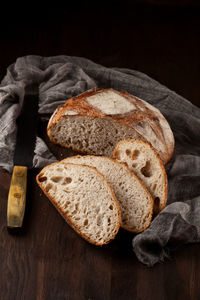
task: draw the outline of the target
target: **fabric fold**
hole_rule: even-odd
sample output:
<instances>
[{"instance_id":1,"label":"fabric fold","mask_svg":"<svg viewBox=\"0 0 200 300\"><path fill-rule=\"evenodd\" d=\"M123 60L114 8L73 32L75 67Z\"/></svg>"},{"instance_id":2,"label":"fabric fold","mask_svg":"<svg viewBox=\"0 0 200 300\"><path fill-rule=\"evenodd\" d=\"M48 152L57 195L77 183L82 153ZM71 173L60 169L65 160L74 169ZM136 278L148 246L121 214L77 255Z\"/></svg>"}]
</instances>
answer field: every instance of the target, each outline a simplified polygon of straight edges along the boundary
<instances>
[{"instance_id":1,"label":"fabric fold","mask_svg":"<svg viewBox=\"0 0 200 300\"><path fill-rule=\"evenodd\" d=\"M13 156L17 131L16 120L20 113L24 99L24 95L34 93L39 90L39 115L41 121L47 121L56 108L68 99L94 87L107 88L113 88L117 90L124 90L148 102L158 108L168 120L175 137L175 151L171 160L166 166L169 187L167 206L153 221L148 229L134 237L132 243L133 249L138 259L149 267L158 262L164 261L170 254L173 249L187 243L200 242L200 133L200 109L185 99L147 75L137 71L124 68L107 68L84 58L65 56L44 57L31 55L18 58L18 59L8 67L7 72L0 85L0 168L11 172L13 165ZM57 160L41 138L37 136L33 166L40 168ZM124 247L131 247L131 245L124 245Z\"/></svg>"}]
</instances>

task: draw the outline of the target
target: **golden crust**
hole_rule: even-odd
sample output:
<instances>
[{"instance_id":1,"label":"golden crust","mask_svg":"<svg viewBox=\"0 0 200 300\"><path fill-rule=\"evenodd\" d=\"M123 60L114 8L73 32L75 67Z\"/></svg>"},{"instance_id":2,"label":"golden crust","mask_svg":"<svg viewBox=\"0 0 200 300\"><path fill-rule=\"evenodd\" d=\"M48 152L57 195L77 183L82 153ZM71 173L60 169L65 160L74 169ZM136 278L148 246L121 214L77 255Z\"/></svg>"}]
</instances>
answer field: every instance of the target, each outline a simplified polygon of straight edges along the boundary
<instances>
[{"instance_id":1,"label":"golden crust","mask_svg":"<svg viewBox=\"0 0 200 300\"><path fill-rule=\"evenodd\" d=\"M162 170L163 176L164 174L165 190L165 198L163 203L161 207L157 213L161 211L166 207L167 199L168 190L167 183L167 175L165 169L165 168L161 159L157 151L156 150L150 143L135 139L124 139L117 143L117 144L113 152L113 158L115 159L119 159L119 146L124 143L129 142L136 141L137 143L144 144L150 148L152 149L156 156L158 160L160 166Z\"/></svg>"},{"instance_id":2,"label":"golden crust","mask_svg":"<svg viewBox=\"0 0 200 300\"><path fill-rule=\"evenodd\" d=\"M144 230L150 226L153 214L153 209L154 201L152 197L152 196L143 182L136 176L134 172L129 169L126 163L117 161L117 160L104 156L101 156L105 159L113 161L114 160L116 164L121 164L125 165L125 166L127 170L131 175L137 181L141 184L145 191L148 195L151 201L150 218L150 220L148 224L143 228L138 231L134 230L131 230L131 229L127 227L122 224L120 226L124 229L130 232L137 233L144 231ZM67 162L68 158L69 159L73 157L69 157L64 159L59 163ZM98 156L92 155L88 155L88 157L96 157ZM75 157L82 157L79 155L75 155L77 156L72 156ZM100 171L99 173L101 174Z\"/></svg>"},{"instance_id":3,"label":"golden crust","mask_svg":"<svg viewBox=\"0 0 200 300\"><path fill-rule=\"evenodd\" d=\"M146 141L146 138L141 135L134 127L141 122L146 121L151 127L157 137L161 142L164 146L165 150L158 152L164 164L168 162L173 154L174 148L174 142L173 135L170 129L163 129L159 121L162 120L162 122L167 122L163 115L157 110L151 110L149 106L145 104L142 100L124 91L118 91L111 89L107 89L95 88L87 91L77 96L72 98L66 102L63 106L59 107L50 120L47 129L47 133L51 141L55 143L55 142L51 137L50 130L57 122L63 118L70 117L64 114L69 110L72 110L76 112L78 116L84 116L100 118L104 118L109 117L114 121L122 124L128 127L142 140ZM85 101L85 97L86 98L106 91L112 91L124 97L136 107L136 110L126 113L122 114L110 115L106 115L102 112L91 105ZM168 131L170 133L170 137L166 142L163 131L164 130ZM65 144L61 146L67 147Z\"/></svg>"},{"instance_id":4,"label":"golden crust","mask_svg":"<svg viewBox=\"0 0 200 300\"><path fill-rule=\"evenodd\" d=\"M92 96L105 90L99 88L95 88L87 91L77 96L70 99L61 106L58 109L53 117L50 121L48 125L47 130L48 130L59 120L64 117L66 117L62 114L68 110L75 110L78 114L76 115L85 116L100 117L104 117L104 113L103 115L99 110L94 108L85 101L85 98Z\"/></svg>"},{"instance_id":5,"label":"golden crust","mask_svg":"<svg viewBox=\"0 0 200 300\"><path fill-rule=\"evenodd\" d=\"M68 224L71 227L83 238L90 243L91 243L97 246L101 246L105 244L107 244L113 240L118 232L120 227L121 212L119 204L115 196L114 192L112 188L105 178L96 168L90 166L86 166L88 167L95 170L102 178L106 183L109 187L113 197L113 199L116 205L118 213L118 226L112 237L107 241L103 243L99 243L95 242L88 237L80 231L74 223L72 219L66 214L68 213L63 213L62 210L59 205L55 202L53 198L43 187L39 179L43 174L44 170L48 168L49 166L59 164L56 162L43 168L40 173L36 176L36 179L37 183L44 193L46 195L57 210L62 216ZM71 163L67 163L65 164L76 165L72 163Z\"/></svg>"}]
</instances>

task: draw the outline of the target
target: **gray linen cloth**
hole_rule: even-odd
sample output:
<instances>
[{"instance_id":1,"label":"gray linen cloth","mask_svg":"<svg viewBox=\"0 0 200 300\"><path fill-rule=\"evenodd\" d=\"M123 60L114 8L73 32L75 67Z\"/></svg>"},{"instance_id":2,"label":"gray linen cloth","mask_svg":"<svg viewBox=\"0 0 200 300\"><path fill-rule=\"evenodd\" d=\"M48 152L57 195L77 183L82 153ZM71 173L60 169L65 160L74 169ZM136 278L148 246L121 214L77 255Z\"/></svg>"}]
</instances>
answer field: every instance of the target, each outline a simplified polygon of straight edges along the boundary
<instances>
[{"instance_id":1,"label":"gray linen cloth","mask_svg":"<svg viewBox=\"0 0 200 300\"><path fill-rule=\"evenodd\" d=\"M200 242L200 110L188 101L146 75L137 71L119 68L107 68L83 58L64 56L47 57L33 56L25 56L17 59L15 63L9 66L6 75L0 84L0 168L11 172L13 165L13 156L16 138L16 120L21 110L25 94L33 93L36 85L39 89L39 114L42 120L47 120L59 104L63 104L68 99L93 87L112 88L119 90L124 90L141 98L158 108L169 122L175 137L175 151L172 159L166 166L169 189L167 206L153 221L150 227L142 233L133 236L132 247L138 259L148 266L152 266L156 263L162 261L169 256L170 251L183 244ZM33 167L39 168L57 160L50 152L42 139L37 136ZM123 245L127 248L132 245Z\"/></svg>"}]
</instances>

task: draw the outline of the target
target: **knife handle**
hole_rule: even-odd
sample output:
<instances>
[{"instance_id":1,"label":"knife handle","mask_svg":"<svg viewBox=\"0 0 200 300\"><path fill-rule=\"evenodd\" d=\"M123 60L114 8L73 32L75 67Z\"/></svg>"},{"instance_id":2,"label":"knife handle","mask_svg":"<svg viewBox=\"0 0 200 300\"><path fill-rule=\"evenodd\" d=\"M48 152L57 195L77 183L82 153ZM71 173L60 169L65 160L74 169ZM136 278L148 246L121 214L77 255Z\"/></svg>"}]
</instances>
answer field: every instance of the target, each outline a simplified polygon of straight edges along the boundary
<instances>
[{"instance_id":1,"label":"knife handle","mask_svg":"<svg viewBox=\"0 0 200 300\"><path fill-rule=\"evenodd\" d=\"M26 199L27 181L27 167L23 166L14 166L11 181L8 197L7 214L7 227L9 228L13 228L22 227L23 220L24 216Z\"/></svg>"}]
</instances>

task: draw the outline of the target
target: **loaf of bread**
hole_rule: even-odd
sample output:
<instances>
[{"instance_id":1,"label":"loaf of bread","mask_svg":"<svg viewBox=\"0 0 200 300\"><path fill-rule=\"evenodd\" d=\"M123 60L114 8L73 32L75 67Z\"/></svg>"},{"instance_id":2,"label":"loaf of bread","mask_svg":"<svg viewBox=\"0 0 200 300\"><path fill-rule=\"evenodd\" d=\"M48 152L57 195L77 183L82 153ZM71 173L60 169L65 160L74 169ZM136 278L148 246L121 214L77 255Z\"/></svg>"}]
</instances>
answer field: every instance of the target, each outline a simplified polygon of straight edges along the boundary
<instances>
[{"instance_id":1,"label":"loaf of bread","mask_svg":"<svg viewBox=\"0 0 200 300\"><path fill-rule=\"evenodd\" d=\"M113 153L113 158L119 161L127 163L129 169L133 171L144 183L148 189L152 196L154 200L154 214L158 214L166 205L167 197L167 177L164 166L159 156L154 148L149 144L140 140L126 139L128 140L123 140L118 143Z\"/></svg>"},{"instance_id":2,"label":"loaf of bread","mask_svg":"<svg viewBox=\"0 0 200 300\"><path fill-rule=\"evenodd\" d=\"M171 158L174 148L174 139L173 134L168 123L159 110L146 102L138 98L123 91L119 92L112 89L100 89L96 88L85 92L80 95L69 100L62 106L56 110L49 121L47 133L51 141L64 147L71 148L79 152L88 154L101 155L112 157L112 153L116 145L120 140L128 138L138 139L149 142L158 152L164 164Z\"/></svg>"},{"instance_id":3,"label":"loaf of bread","mask_svg":"<svg viewBox=\"0 0 200 300\"><path fill-rule=\"evenodd\" d=\"M108 243L114 238L118 231L120 226L120 208L112 189L102 174L92 167L67 163L54 163L44 168L37 176L37 182L46 195L73 229L85 239L89 242L98 245L102 245Z\"/></svg>"},{"instance_id":4,"label":"loaf of bread","mask_svg":"<svg viewBox=\"0 0 200 300\"><path fill-rule=\"evenodd\" d=\"M93 156L87 155L85 156L79 156L69 157L61 161L60 164L67 163L81 164L90 166L94 167L101 173L102 173L112 187L114 191L116 197L119 202L121 210L121 227L129 231L138 233L146 229L150 224L152 218L153 206L153 200L150 194L144 185L128 168L124 163L120 163L114 160L107 157L99 156Z\"/></svg>"}]
</instances>

